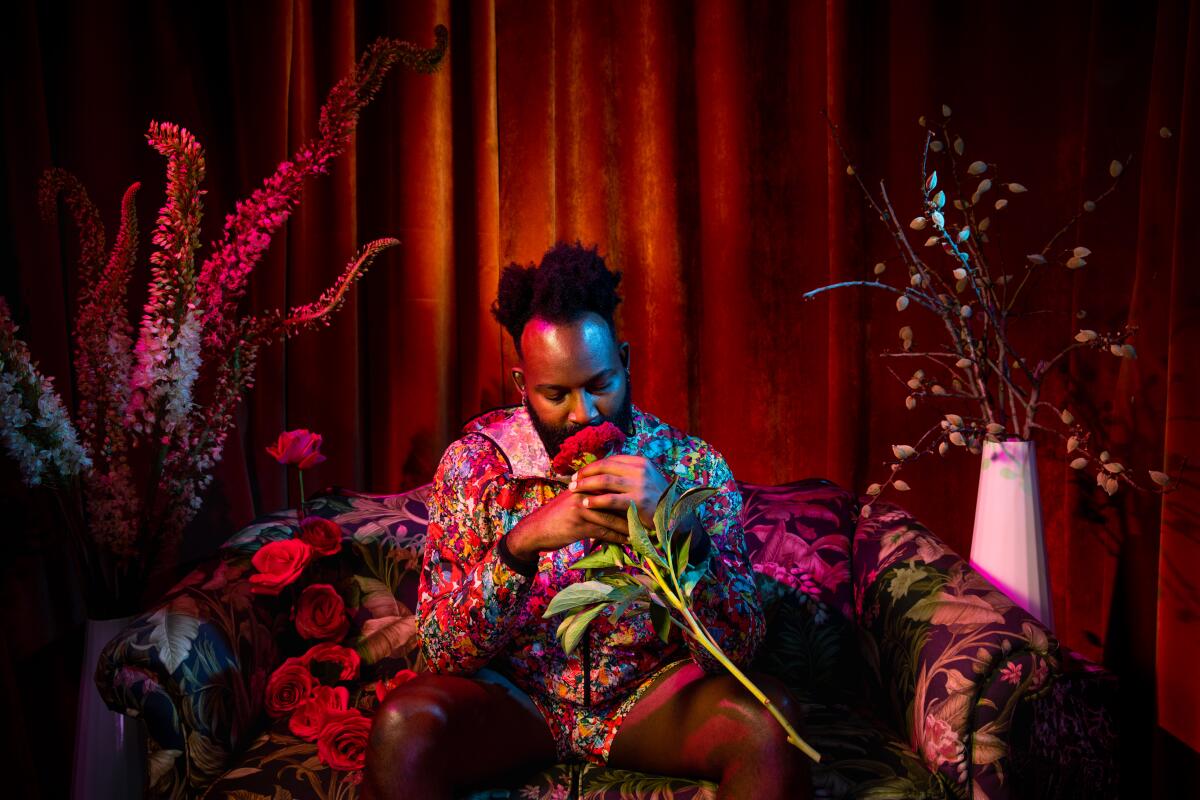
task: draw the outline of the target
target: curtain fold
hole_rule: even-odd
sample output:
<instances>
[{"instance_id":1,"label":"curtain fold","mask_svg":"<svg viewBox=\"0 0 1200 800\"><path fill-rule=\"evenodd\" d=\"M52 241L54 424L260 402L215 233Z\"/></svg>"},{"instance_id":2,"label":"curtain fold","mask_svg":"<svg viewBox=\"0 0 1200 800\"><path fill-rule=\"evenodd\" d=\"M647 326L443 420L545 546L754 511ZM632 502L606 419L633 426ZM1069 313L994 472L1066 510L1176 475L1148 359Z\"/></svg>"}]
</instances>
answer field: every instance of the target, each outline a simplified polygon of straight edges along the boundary
<instances>
[{"instance_id":1,"label":"curtain fold","mask_svg":"<svg viewBox=\"0 0 1200 800\"><path fill-rule=\"evenodd\" d=\"M1038 441L1055 616L1065 643L1116 668L1127 681L1130 726L1154 724L1200 750L1200 692L1189 673L1200 656L1197 495L1200 286L1195 260L1200 12L1195 1L1122 6L1079 0L1031 11L995 3L591 2L584 0L430 0L400 4L275 0L255 5L24 3L4 35L5 267L0 284L41 363L70 399L68 313L74 304L76 246L69 224L40 224L33 204L39 172L51 163L79 173L112 229L121 192L134 178L144 181L138 209L146 221L162 201L162 165L141 139L151 118L179 122L200 137L209 159L202 256L234 204L314 134L322 98L371 40L385 34L428 45L437 22L450 26L449 59L432 77L396 70L364 113L355 140L327 175L307 183L302 204L254 272L245 306L258 311L310 302L329 284L361 244L386 235L402 242L377 261L330 327L266 349L209 496L179 558L199 559L255 514L296 503L296 486L262 449L285 427L322 432L328 458L310 480L373 491L396 491L426 482L463 419L517 399L509 374L516 354L489 312L503 264L535 262L557 239L594 243L623 274L618 321L631 346L634 402L713 443L742 480L774 483L821 475L856 490L886 478L892 444L912 443L951 406L903 407L913 360L876 355L899 350L898 328L912 326L918 348L940 340L940 325L880 292L844 289L801 303L801 293L827 283L904 272L889 238L850 177L823 113L827 112L858 175L876 192L882 178L902 220L920 213L918 115L934 117L946 103L968 160L988 160L998 179L1030 187L994 211L990 233L1013 274L1070 216L1109 185L1108 162L1134 155L1118 188L1059 241L1095 252L1081 271L1048 264L1031 282L1017 343L1042 358L1065 346L1078 329L1138 324L1136 362L1083 352L1063 361L1051 402L1071 388L1070 408L1125 465L1184 473L1180 490L1164 498L1122 490L1111 499L1073 469L1059 440ZM969 553L979 461L958 450L905 472L913 491L896 497L960 553ZM143 257L129 311L138 312L147 275ZM10 475L4 492L13 504L29 496ZM5 614L40 613L13 602Z\"/></svg>"}]
</instances>

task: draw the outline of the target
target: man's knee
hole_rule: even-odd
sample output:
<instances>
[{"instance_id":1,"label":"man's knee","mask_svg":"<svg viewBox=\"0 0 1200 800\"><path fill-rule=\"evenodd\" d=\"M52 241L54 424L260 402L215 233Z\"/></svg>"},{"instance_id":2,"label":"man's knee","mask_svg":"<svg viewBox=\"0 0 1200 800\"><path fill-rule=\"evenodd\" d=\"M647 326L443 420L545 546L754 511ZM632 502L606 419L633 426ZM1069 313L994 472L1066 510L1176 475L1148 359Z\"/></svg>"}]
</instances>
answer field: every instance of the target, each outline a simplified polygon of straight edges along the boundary
<instances>
[{"instance_id":1,"label":"man's knee","mask_svg":"<svg viewBox=\"0 0 1200 800\"><path fill-rule=\"evenodd\" d=\"M382 702L377 712L370 734L368 746L372 755L403 760L426 760L434 753L447 734L453 709L453 696L439 686L440 676L420 676L396 688Z\"/></svg>"},{"instance_id":2,"label":"man's knee","mask_svg":"<svg viewBox=\"0 0 1200 800\"><path fill-rule=\"evenodd\" d=\"M740 740L746 749L752 750L761 757L775 755L790 756L794 746L787 741L788 734L767 708L738 682L737 703L739 715L743 722ZM753 682L760 688L777 711L799 732L802 724L802 711L784 684L771 676L756 673L750 676Z\"/></svg>"}]
</instances>

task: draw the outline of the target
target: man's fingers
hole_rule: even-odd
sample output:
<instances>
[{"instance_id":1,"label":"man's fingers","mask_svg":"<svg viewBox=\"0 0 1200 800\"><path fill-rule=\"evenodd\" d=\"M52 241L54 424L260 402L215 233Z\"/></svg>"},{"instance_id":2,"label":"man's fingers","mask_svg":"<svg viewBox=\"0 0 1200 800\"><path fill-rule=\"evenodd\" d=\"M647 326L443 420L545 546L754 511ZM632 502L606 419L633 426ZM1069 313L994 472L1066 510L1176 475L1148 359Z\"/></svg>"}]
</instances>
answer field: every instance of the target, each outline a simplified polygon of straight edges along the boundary
<instances>
[{"instance_id":1,"label":"man's fingers","mask_svg":"<svg viewBox=\"0 0 1200 800\"><path fill-rule=\"evenodd\" d=\"M628 535L627 519L622 515L618 515L602 511L587 509L582 509L581 514L586 520L593 523L608 532L616 534L624 540Z\"/></svg>"},{"instance_id":2,"label":"man's fingers","mask_svg":"<svg viewBox=\"0 0 1200 800\"><path fill-rule=\"evenodd\" d=\"M640 473L643 467L642 463L646 459L641 456L613 455L584 465L576 474L577 478L608 474L631 474Z\"/></svg>"},{"instance_id":3,"label":"man's fingers","mask_svg":"<svg viewBox=\"0 0 1200 800\"><path fill-rule=\"evenodd\" d=\"M601 473L588 476L580 474L569 488L576 493L595 493L599 492L610 493L619 493L627 490L630 481L621 476L608 473Z\"/></svg>"},{"instance_id":4,"label":"man's fingers","mask_svg":"<svg viewBox=\"0 0 1200 800\"><path fill-rule=\"evenodd\" d=\"M622 545L628 544L628 537L604 528L597 528L593 538L607 543Z\"/></svg>"},{"instance_id":5,"label":"man's fingers","mask_svg":"<svg viewBox=\"0 0 1200 800\"><path fill-rule=\"evenodd\" d=\"M597 510L616 512L623 516L633 500L630 495L615 493L590 495L581 499L581 505L586 508Z\"/></svg>"}]
</instances>

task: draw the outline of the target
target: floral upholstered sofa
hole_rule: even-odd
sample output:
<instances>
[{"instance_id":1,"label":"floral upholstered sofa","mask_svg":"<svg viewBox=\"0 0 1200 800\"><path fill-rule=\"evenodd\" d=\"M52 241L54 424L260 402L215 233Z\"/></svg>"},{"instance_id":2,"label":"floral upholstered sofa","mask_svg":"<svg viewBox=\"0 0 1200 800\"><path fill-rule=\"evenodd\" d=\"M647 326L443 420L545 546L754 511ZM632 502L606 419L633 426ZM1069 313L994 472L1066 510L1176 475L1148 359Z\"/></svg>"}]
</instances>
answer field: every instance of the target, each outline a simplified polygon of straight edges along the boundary
<instances>
[{"instance_id":1,"label":"floral upholstered sofa","mask_svg":"<svg viewBox=\"0 0 1200 800\"><path fill-rule=\"evenodd\" d=\"M778 486L742 485L746 538L768 621L767 638L753 667L781 678L792 688L807 712L804 735L825 757L813 772L814 796L868 798L1112 797L1112 732L1102 692L1078 676L1097 672L1060 646L1052 634L993 587L901 507L877 501L869 518L859 518L860 499L826 480L814 479ZM296 734L265 708L268 681L282 662L306 650L288 614L294 595L267 596L251 593L251 557L264 543L293 537L297 521L294 511L262 517L231 538L217 556L189 576L106 647L95 676L109 707L144 720L148 738L150 796L233 798L337 798L356 798L362 774ZM386 497L333 490L311 501L309 512L338 522L342 529L342 550L306 581L356 587L355 624L388 619L382 650L377 637L365 647L361 671L349 682L351 701L368 717L379 705L374 685L404 667L420 669L412 615L427 521L427 486ZM475 792L471 798L712 798L713 784L562 763L515 786Z\"/></svg>"}]
</instances>

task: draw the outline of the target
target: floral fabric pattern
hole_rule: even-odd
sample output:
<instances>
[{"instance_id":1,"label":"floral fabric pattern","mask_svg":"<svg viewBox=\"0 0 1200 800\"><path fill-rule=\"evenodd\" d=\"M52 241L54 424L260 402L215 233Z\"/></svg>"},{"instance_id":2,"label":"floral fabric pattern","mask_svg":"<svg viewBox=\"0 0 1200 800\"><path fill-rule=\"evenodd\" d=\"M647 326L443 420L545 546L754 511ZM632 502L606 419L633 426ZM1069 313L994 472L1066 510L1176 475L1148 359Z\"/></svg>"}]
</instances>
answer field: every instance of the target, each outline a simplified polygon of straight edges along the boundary
<instances>
[{"instance_id":1,"label":"floral fabric pattern","mask_svg":"<svg viewBox=\"0 0 1200 800\"><path fill-rule=\"evenodd\" d=\"M768 626L753 667L782 676L805 709L804 735L825 757L813 768L814 796L822 798L1115 797L1111 708L1116 684L1111 674L1061 651L1052 635L992 589L905 511L879 503L876 515L859 520L855 497L827 481L809 480L772 488L742 484L741 526ZM108 645L97 668L97 682L109 706L141 718L148 732L150 797L351 800L359 795L355 772L335 769L320 761L317 742L304 742L262 708L267 679L287 658L299 656L307 645L291 635L286 600L252 594L250 559L265 543L295 536L294 512L259 518ZM432 485L398 495L372 496L344 493L314 498L312 512L338 522L344 533L338 568L366 577L387 569L395 601L408 611L417 607L420 570L428 534ZM473 792L470 798L556 798L690 800L716 796L712 784L627 772L584 763L556 765L514 786ZM362 691L358 703L365 715L375 710L375 692ZM509 412L502 410L475 420L476 428L486 427ZM410 651L401 662L422 669L417 651ZM506 485L515 508L515 482Z\"/></svg>"},{"instance_id":2,"label":"floral fabric pattern","mask_svg":"<svg viewBox=\"0 0 1200 800\"><path fill-rule=\"evenodd\" d=\"M658 637L648 613L612 621L604 615L593 622L584 645L568 656L559 645L554 632L561 620L542 616L556 592L585 578L583 571L568 568L586 554L586 541L541 555L535 577L515 573L500 557L498 543L519 521L564 491L564 483L547 477L549 460L524 407L502 415L490 414L446 450L437 471L429 498L430 522L417 615L423 653L430 670L468 675L489 664L511 678L534 701L554 734L560 757L604 763L621 720L660 669L690 654L710 672L721 669L704 649L676 634L665 646ZM704 443L633 407L633 431L619 452L644 456L685 488L709 485L721 489L698 507L697 515L714 552L708 574L696 590L696 613L734 662L748 663L762 638L764 623L742 532L740 492L722 456Z\"/></svg>"},{"instance_id":3,"label":"floral fabric pattern","mask_svg":"<svg viewBox=\"0 0 1200 800\"><path fill-rule=\"evenodd\" d=\"M1011 751L1008 733L1018 704L1037 697L1059 671L1058 643L1043 626L985 580L901 508L877 500L871 517L858 523L854 541L855 590L859 621L877 648L881 673L892 677L882 692L882 704L890 713L892 725L905 733L909 745L921 756L927 768L939 772L957 796L978 799L1010 796L1007 780Z\"/></svg>"}]
</instances>

